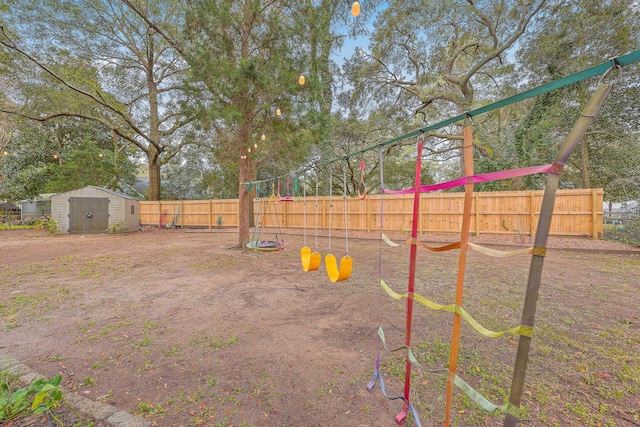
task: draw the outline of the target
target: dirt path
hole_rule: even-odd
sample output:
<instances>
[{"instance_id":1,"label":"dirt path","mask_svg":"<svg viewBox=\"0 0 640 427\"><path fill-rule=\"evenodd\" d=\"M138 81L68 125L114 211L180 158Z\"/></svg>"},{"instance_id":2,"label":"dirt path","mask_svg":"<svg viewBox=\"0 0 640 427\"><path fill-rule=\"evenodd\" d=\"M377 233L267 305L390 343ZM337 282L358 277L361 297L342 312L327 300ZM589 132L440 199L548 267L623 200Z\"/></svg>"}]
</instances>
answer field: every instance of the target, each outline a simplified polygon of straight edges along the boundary
<instances>
[{"instance_id":1,"label":"dirt path","mask_svg":"<svg viewBox=\"0 0 640 427\"><path fill-rule=\"evenodd\" d=\"M66 385L83 395L150 418L157 426L380 426L391 425L402 404L385 399L378 388L372 393L365 391L378 350L376 330L381 323L392 346L403 344L405 322L404 303L382 296L377 284L379 240L355 239L349 243L355 266L351 280L332 285L323 270L304 274L299 266L298 250L302 245L302 236L288 236L288 250L257 256L234 249L236 233L190 233L180 230L149 230L122 236L97 235L48 237L25 231L0 231L0 349L46 375L63 374ZM639 313L640 254L608 254L553 250L547 256L525 401L527 425L596 425L584 420L597 420L603 425L638 425L640 398ZM471 253L464 300L468 308L485 326L496 329L518 325L529 257L495 260ZM460 360L461 376L499 404L508 392L517 336L496 340L480 339L465 325ZM414 348L421 361L433 367L446 364L451 331L451 317L418 307L414 315ZM442 303L452 301L458 251L438 254L421 254L418 291ZM444 415L444 379L417 372L412 382L413 402L420 412L423 426L437 425ZM408 248L383 248L383 278L399 292L406 284ZM460 395L455 399L456 425L495 425L503 417L487 415ZM402 395L403 355L383 353L383 372L389 394ZM332 241L335 255L343 256L344 240Z\"/></svg>"}]
</instances>

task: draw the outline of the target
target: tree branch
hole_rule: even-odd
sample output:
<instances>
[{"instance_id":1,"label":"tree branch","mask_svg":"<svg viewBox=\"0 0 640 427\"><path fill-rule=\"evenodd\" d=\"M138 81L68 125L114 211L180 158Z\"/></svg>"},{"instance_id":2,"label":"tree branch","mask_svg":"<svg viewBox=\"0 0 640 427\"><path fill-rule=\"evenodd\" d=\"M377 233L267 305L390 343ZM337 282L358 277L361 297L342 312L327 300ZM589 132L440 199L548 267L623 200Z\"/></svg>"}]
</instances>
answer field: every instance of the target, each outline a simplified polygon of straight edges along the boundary
<instances>
[{"instance_id":1,"label":"tree branch","mask_svg":"<svg viewBox=\"0 0 640 427\"><path fill-rule=\"evenodd\" d=\"M45 122L60 117L75 117L84 119L94 121L103 125L119 136L135 145L144 152L148 152L148 148L133 137L124 133L108 121L104 119L84 114L66 112L62 112L41 116L35 116L17 111L10 110L0 107L0 112L21 117L34 121Z\"/></svg>"},{"instance_id":2,"label":"tree branch","mask_svg":"<svg viewBox=\"0 0 640 427\"><path fill-rule=\"evenodd\" d=\"M186 60L186 54L182 46L154 23L141 11L129 0L120 0L137 14L142 19L154 30L159 34Z\"/></svg>"},{"instance_id":3,"label":"tree branch","mask_svg":"<svg viewBox=\"0 0 640 427\"><path fill-rule=\"evenodd\" d=\"M0 26L0 33L5 37L0 39L0 44L11 50L19 53L73 92L80 94L90 99L96 103L113 112L124 120L131 129L159 150L161 147L157 141L153 141L136 125L126 115L103 99L97 91L98 97L86 91L76 87L68 82L48 67L22 49L18 47L6 33L4 26ZM73 113L77 117L82 117L82 115ZM67 115L68 117L69 113L64 113L60 115ZM117 129L112 124L110 128Z\"/></svg>"}]
</instances>

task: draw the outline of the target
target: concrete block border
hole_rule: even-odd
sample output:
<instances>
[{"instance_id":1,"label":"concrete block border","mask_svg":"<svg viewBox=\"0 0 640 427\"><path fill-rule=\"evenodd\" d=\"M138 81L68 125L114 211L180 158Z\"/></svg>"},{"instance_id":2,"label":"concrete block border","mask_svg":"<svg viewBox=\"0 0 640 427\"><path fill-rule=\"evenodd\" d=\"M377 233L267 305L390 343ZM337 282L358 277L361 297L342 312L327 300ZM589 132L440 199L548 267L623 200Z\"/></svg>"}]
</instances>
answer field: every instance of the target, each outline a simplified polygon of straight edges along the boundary
<instances>
[{"instance_id":1,"label":"concrete block border","mask_svg":"<svg viewBox=\"0 0 640 427\"><path fill-rule=\"evenodd\" d=\"M119 410L113 406L101 402L95 401L71 392L65 388L61 388L65 399L82 415L96 419L106 421L111 427L151 427L151 422L141 417L133 415L125 411ZM17 360L4 354L0 353L0 371L7 371L15 374L19 376L21 381L26 384L30 384L43 376Z\"/></svg>"}]
</instances>

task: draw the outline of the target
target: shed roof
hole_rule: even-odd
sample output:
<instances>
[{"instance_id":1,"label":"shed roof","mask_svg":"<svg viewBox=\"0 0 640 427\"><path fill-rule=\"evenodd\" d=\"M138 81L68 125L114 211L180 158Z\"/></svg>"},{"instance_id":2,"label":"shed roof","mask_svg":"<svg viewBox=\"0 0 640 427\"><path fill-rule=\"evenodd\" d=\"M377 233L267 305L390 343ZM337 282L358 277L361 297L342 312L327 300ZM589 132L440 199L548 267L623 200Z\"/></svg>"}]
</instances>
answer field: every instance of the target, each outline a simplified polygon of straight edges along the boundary
<instances>
[{"instance_id":1,"label":"shed roof","mask_svg":"<svg viewBox=\"0 0 640 427\"><path fill-rule=\"evenodd\" d=\"M19 210L21 209L17 206L9 202L0 202L0 209L3 210Z\"/></svg>"},{"instance_id":2,"label":"shed roof","mask_svg":"<svg viewBox=\"0 0 640 427\"><path fill-rule=\"evenodd\" d=\"M138 200L137 198L127 194L104 188L95 186L88 186L68 191L67 192L59 193L55 196L59 196L79 190L83 188L93 188L122 198L134 200Z\"/></svg>"}]
</instances>

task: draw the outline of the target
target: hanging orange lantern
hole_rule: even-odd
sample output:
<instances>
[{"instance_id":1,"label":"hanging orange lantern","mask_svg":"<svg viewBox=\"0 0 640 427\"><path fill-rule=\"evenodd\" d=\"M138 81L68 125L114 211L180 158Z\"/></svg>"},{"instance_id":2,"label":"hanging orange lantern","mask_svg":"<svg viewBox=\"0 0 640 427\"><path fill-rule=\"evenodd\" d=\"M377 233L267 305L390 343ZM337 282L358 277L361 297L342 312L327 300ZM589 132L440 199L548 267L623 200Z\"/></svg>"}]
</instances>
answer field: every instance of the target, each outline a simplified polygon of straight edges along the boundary
<instances>
[{"instance_id":1,"label":"hanging orange lantern","mask_svg":"<svg viewBox=\"0 0 640 427\"><path fill-rule=\"evenodd\" d=\"M360 12L361 14L361 9L360 4L357 0L353 3L351 10L352 15L355 17L359 16Z\"/></svg>"}]
</instances>

